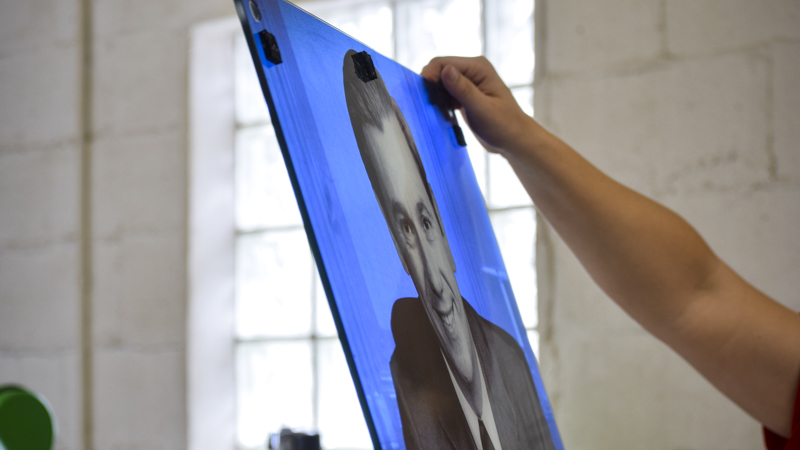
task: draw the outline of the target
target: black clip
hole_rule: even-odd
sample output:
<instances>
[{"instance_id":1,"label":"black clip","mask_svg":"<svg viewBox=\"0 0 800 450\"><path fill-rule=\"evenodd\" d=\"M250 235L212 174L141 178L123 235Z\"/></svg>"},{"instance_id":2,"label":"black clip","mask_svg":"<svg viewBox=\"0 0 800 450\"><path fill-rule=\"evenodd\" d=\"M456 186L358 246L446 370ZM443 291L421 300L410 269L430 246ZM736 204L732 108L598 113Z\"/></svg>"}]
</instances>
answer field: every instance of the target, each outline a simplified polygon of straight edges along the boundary
<instances>
[{"instance_id":1,"label":"black clip","mask_svg":"<svg viewBox=\"0 0 800 450\"><path fill-rule=\"evenodd\" d=\"M453 126L453 130L455 134L456 140L459 146L464 147L468 146L467 145L464 134L461 128L458 124L454 124Z\"/></svg>"},{"instance_id":2,"label":"black clip","mask_svg":"<svg viewBox=\"0 0 800 450\"><path fill-rule=\"evenodd\" d=\"M445 89L441 82L435 82L425 79L423 83L428 96L428 100L439 109L444 117L452 126L456 141L459 146L466 147L466 143L464 134L458 123L457 117L454 110L458 108L458 104L452 96Z\"/></svg>"},{"instance_id":3,"label":"black clip","mask_svg":"<svg viewBox=\"0 0 800 450\"><path fill-rule=\"evenodd\" d=\"M258 33L264 52L266 59L274 64L278 64L282 62L281 54L276 41L274 35L270 33L265 30Z\"/></svg>"},{"instance_id":4,"label":"black clip","mask_svg":"<svg viewBox=\"0 0 800 450\"><path fill-rule=\"evenodd\" d=\"M365 51L354 53L352 57L354 63L355 71L360 80L365 83L374 80L378 78L371 56Z\"/></svg>"}]
</instances>

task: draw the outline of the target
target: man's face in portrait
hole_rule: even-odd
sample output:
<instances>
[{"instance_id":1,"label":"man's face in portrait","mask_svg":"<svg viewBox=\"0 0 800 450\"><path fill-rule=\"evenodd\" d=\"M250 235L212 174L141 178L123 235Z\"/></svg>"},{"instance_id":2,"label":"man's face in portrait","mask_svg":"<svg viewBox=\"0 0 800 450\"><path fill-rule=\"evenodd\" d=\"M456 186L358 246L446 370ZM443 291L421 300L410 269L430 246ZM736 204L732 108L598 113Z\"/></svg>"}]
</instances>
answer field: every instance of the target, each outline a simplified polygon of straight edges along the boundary
<instances>
[{"instance_id":1,"label":"man's face in portrait","mask_svg":"<svg viewBox=\"0 0 800 450\"><path fill-rule=\"evenodd\" d=\"M472 377L472 342L463 302L455 277L455 265L435 206L431 201L399 120L394 113L383 119L383 130L371 125L366 125L364 133L370 152L376 156L377 178L384 189L382 208L400 257L415 286L430 321L438 337L441 347L454 369L467 379Z\"/></svg>"}]
</instances>

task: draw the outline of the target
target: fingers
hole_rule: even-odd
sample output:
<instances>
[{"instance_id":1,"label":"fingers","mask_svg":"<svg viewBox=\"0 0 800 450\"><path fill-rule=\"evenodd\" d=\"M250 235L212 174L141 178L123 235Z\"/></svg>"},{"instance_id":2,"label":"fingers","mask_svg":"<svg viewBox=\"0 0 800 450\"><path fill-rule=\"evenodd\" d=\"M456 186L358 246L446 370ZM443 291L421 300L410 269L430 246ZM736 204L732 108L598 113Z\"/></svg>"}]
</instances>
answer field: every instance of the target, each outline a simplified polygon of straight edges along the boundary
<instances>
[{"instance_id":1,"label":"fingers","mask_svg":"<svg viewBox=\"0 0 800 450\"><path fill-rule=\"evenodd\" d=\"M440 81L442 69L449 64L454 64L459 60L468 60L473 58L453 57L435 57L423 68L420 74L423 77L429 80L436 82Z\"/></svg>"},{"instance_id":2,"label":"fingers","mask_svg":"<svg viewBox=\"0 0 800 450\"><path fill-rule=\"evenodd\" d=\"M456 68L458 72L472 82L481 91L490 96L496 96L501 95L507 89L492 65L484 56L470 58L464 57L440 57L434 58L422 69L421 74L424 78L436 82L440 81L442 70L448 66L452 66Z\"/></svg>"},{"instance_id":3,"label":"fingers","mask_svg":"<svg viewBox=\"0 0 800 450\"><path fill-rule=\"evenodd\" d=\"M472 82L462 75L455 66L448 64L441 71L441 81L449 93L463 106L469 109L475 106L476 96L481 95L480 91Z\"/></svg>"},{"instance_id":4,"label":"fingers","mask_svg":"<svg viewBox=\"0 0 800 450\"><path fill-rule=\"evenodd\" d=\"M514 137L519 135L518 131L523 128L519 126L527 117L517 104L510 91L503 82L489 61L483 57L468 58L460 57L436 57L421 72L422 76L430 81L440 82L460 106L468 125L488 150L497 152L514 145Z\"/></svg>"},{"instance_id":5,"label":"fingers","mask_svg":"<svg viewBox=\"0 0 800 450\"><path fill-rule=\"evenodd\" d=\"M460 72L470 79L477 78L481 78L481 75L487 73L495 73L494 68L485 57L481 56L477 57L460 57L448 56L446 57L435 57L421 70L421 76L432 81L439 81L441 76L441 72L444 67L448 65L452 65Z\"/></svg>"},{"instance_id":6,"label":"fingers","mask_svg":"<svg viewBox=\"0 0 800 450\"><path fill-rule=\"evenodd\" d=\"M424 78L431 81L436 82L440 80L441 71L444 65L439 61L444 58L438 57L433 59L421 70L420 75Z\"/></svg>"}]
</instances>

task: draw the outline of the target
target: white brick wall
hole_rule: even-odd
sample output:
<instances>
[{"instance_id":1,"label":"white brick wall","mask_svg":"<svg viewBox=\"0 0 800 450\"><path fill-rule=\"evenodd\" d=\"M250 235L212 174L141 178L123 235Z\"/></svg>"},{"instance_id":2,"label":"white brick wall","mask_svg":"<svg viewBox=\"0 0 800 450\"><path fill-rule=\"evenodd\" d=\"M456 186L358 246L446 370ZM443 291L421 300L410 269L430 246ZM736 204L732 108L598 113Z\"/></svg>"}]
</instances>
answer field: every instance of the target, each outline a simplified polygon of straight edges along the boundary
<instances>
[{"instance_id":1,"label":"white brick wall","mask_svg":"<svg viewBox=\"0 0 800 450\"><path fill-rule=\"evenodd\" d=\"M749 47L767 44L776 40L800 38L800 28L797 23L800 19L800 3L794 0L772 0L761 2L754 2L746 0L665 0L666 10L666 38L670 54L681 56L697 55L723 51L740 51Z\"/></svg>"},{"instance_id":2,"label":"white brick wall","mask_svg":"<svg viewBox=\"0 0 800 450\"><path fill-rule=\"evenodd\" d=\"M185 373L183 352L179 350L149 350L129 349L103 349L96 352L95 369L98 375L95 384L95 449L128 449L173 450L186 448L185 405Z\"/></svg>"},{"instance_id":3,"label":"white brick wall","mask_svg":"<svg viewBox=\"0 0 800 450\"><path fill-rule=\"evenodd\" d=\"M547 35L547 70L553 74L572 73L596 69L604 69L617 65L624 66L649 61L657 57L661 51L662 37L659 28L661 0L607 0L594 2L588 1L551 1L547 3L545 28ZM608 33L608 24L614 24L614 33Z\"/></svg>"},{"instance_id":4,"label":"white brick wall","mask_svg":"<svg viewBox=\"0 0 800 450\"><path fill-rule=\"evenodd\" d=\"M777 174L780 178L795 181L800 180L800 91L797 87L797 83L800 78L800 42L785 43L781 42L771 46L774 69L772 81L773 101L772 109L774 141Z\"/></svg>"},{"instance_id":5,"label":"white brick wall","mask_svg":"<svg viewBox=\"0 0 800 450\"><path fill-rule=\"evenodd\" d=\"M724 260L760 289L796 310L800 310L800 236L797 232L800 214L800 1L666 0L645 2L557 0L539 0L537 22L540 32L536 102L536 117L600 168L631 187L668 205L690 221ZM566 449L750 449L762 447L759 426L720 394L671 351L646 333L620 310L594 284L553 231L545 232L539 257L548 276L541 276L540 320L543 324L542 367Z\"/></svg>"},{"instance_id":6,"label":"white brick wall","mask_svg":"<svg viewBox=\"0 0 800 450\"><path fill-rule=\"evenodd\" d=\"M57 449L83 449L84 398L81 350L81 264L81 212L87 208L91 216L92 282L91 288L93 337L89 343L94 358L91 415L95 449L178 449L186 447L186 264L187 76L189 28L198 21L235 14L229 0L131 2L120 0L90 0L93 24L91 104L91 204L82 205L82 192L89 180L81 177L82 131L80 110L86 98L81 89L80 0L45 0L33 2L0 1L0 383L22 383L46 397L57 419Z\"/></svg>"},{"instance_id":7,"label":"white brick wall","mask_svg":"<svg viewBox=\"0 0 800 450\"><path fill-rule=\"evenodd\" d=\"M46 0L38 2L0 1L0 385L8 383L22 384L45 396L57 419L58 434L57 449L80 449L81 442L80 313L80 214L80 148L78 140L79 80L77 21L78 2L74 0Z\"/></svg>"},{"instance_id":8,"label":"white brick wall","mask_svg":"<svg viewBox=\"0 0 800 450\"><path fill-rule=\"evenodd\" d=\"M97 449L181 449L187 446L186 322L187 318L186 291L187 142L189 30L197 21L235 14L232 2L225 0L131 2L116 0L94 0L95 50L93 119L94 123L92 206L94 282L93 303L94 337L94 438Z\"/></svg>"}]
</instances>

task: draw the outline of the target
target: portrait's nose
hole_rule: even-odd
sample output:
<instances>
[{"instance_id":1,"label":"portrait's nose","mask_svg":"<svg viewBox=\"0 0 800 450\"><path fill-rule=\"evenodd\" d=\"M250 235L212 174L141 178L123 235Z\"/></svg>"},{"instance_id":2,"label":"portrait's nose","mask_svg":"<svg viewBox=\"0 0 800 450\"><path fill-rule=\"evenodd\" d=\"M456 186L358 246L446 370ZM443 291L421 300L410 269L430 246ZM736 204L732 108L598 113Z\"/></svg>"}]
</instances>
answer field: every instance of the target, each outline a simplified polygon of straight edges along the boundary
<instances>
[{"instance_id":1,"label":"portrait's nose","mask_svg":"<svg viewBox=\"0 0 800 450\"><path fill-rule=\"evenodd\" d=\"M425 242L423 245L423 256L425 259L425 276L429 287L437 301L441 301L445 285L444 276L442 272L440 257L437 253L435 248L429 243Z\"/></svg>"}]
</instances>

